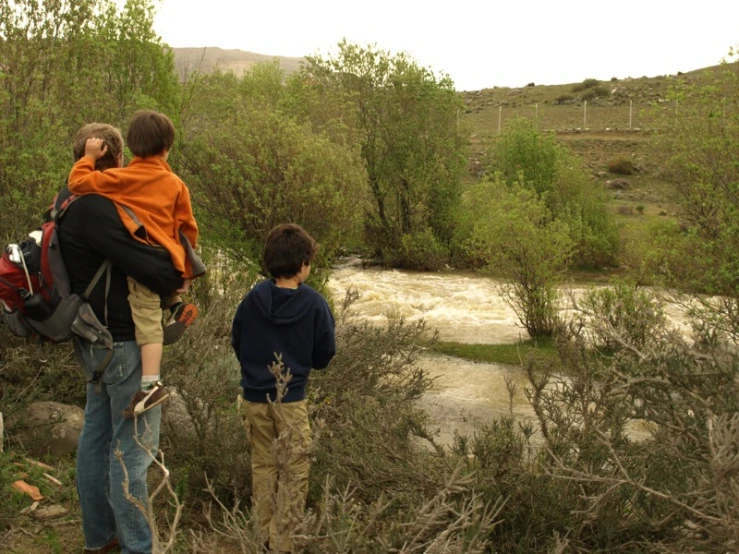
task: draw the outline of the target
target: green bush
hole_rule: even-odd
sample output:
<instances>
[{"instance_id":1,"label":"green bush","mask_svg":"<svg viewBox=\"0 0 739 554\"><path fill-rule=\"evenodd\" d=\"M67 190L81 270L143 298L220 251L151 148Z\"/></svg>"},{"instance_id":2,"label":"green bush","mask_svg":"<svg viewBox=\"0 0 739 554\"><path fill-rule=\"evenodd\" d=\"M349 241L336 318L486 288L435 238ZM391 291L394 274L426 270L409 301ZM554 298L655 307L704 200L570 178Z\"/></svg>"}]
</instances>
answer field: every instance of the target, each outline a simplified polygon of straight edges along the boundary
<instances>
[{"instance_id":1,"label":"green bush","mask_svg":"<svg viewBox=\"0 0 739 554\"><path fill-rule=\"evenodd\" d=\"M608 210L606 192L594 182L590 174L583 169L581 160L555 141L554 137L539 133L529 120L519 119L512 122L504 134L499 137L490 152L488 173L500 172L501 178L512 188L520 183L536 192L544 201L552 217L568 227L570 231L570 236L576 247L572 260L574 264L585 267L600 267L612 263L619 248L619 235L612 213Z\"/></svg>"},{"instance_id":2,"label":"green bush","mask_svg":"<svg viewBox=\"0 0 739 554\"><path fill-rule=\"evenodd\" d=\"M652 341L657 340L658 331L663 327L666 321L661 302L651 293L631 283L621 281L612 286L591 290L583 297L582 306L591 319L590 324L594 331L594 341L597 347L612 351L616 351L628 344L642 349Z\"/></svg>"},{"instance_id":3,"label":"green bush","mask_svg":"<svg viewBox=\"0 0 739 554\"><path fill-rule=\"evenodd\" d=\"M584 101L591 101L597 99L605 98L611 95L610 91L607 87L601 86L595 86L597 87L590 88L586 90L580 95L580 99Z\"/></svg>"},{"instance_id":4,"label":"green bush","mask_svg":"<svg viewBox=\"0 0 739 554\"><path fill-rule=\"evenodd\" d=\"M615 174L624 175L630 175L634 174L637 170L636 166L633 161L625 158L621 158L614 160L608 164L608 171Z\"/></svg>"},{"instance_id":5,"label":"green bush","mask_svg":"<svg viewBox=\"0 0 739 554\"><path fill-rule=\"evenodd\" d=\"M396 259L393 264L402 267L427 271L436 271L442 268L449 259L449 250L438 242L431 229L427 228L422 231L409 234L403 235L401 241L401 246Z\"/></svg>"},{"instance_id":6,"label":"green bush","mask_svg":"<svg viewBox=\"0 0 739 554\"><path fill-rule=\"evenodd\" d=\"M521 185L510 187L499 180L483 182L471 188L465 199L466 207L470 212L473 223L466 246L471 256L484 260L488 267L508 280L502 287L502 293L515 312L520 322L531 337L552 336L558 324L558 293L555 286L561 273L567 266L575 249L569 228L563 220L552 218L544 200L538 197L534 191Z\"/></svg>"},{"instance_id":7,"label":"green bush","mask_svg":"<svg viewBox=\"0 0 739 554\"><path fill-rule=\"evenodd\" d=\"M577 84L572 87L572 92L580 92L590 88L597 87L600 83L597 79L589 78L580 83Z\"/></svg>"},{"instance_id":8,"label":"green bush","mask_svg":"<svg viewBox=\"0 0 739 554\"><path fill-rule=\"evenodd\" d=\"M361 219L367 207L366 174L357 148L332 141L328 133L316 132L310 125L302 125L273 106L257 93L256 76L248 74L238 80L232 75L213 74L202 77L194 83L191 104L193 115L183 121L184 129L181 150L185 178L193 192L193 202L202 225L204 238L242 262L260 260L264 241L271 228L280 223L293 222L301 225L319 242L318 265L331 260L340 247L356 244L361 227Z\"/></svg>"},{"instance_id":9,"label":"green bush","mask_svg":"<svg viewBox=\"0 0 739 554\"><path fill-rule=\"evenodd\" d=\"M230 262L221 255L204 251L204 257L209 270L206 276L196 280L191 291L192 299L199 307L199 318L183 337L165 352L162 371L163 379L176 393L165 414L161 442L181 499L193 507L206 496L206 477L219 497L228 502L236 498L249 498L251 489L251 472L247 437L241 417L237 410L237 397L240 393L240 369L230 344L231 326L236 306L258 277L246 266Z\"/></svg>"},{"instance_id":10,"label":"green bush","mask_svg":"<svg viewBox=\"0 0 739 554\"><path fill-rule=\"evenodd\" d=\"M558 105L566 104L574 102L576 99L575 95L565 93L565 94L560 95L555 98L554 102Z\"/></svg>"}]
</instances>

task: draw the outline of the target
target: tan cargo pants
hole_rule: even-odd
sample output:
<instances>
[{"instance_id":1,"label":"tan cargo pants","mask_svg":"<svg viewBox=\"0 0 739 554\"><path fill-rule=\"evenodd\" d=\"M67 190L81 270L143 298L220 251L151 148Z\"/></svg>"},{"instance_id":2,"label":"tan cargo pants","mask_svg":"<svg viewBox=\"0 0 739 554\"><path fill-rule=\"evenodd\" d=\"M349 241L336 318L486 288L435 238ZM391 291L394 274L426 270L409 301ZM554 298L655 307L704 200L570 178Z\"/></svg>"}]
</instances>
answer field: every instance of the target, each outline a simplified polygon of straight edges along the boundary
<instances>
[{"instance_id":1,"label":"tan cargo pants","mask_svg":"<svg viewBox=\"0 0 739 554\"><path fill-rule=\"evenodd\" d=\"M251 447L251 453L253 501L263 539L269 541L271 550L291 552L293 548L291 536L302 517L307 495L312 437L308 416L307 401L303 401L279 404L243 402L242 407L246 420L245 424Z\"/></svg>"}]
</instances>

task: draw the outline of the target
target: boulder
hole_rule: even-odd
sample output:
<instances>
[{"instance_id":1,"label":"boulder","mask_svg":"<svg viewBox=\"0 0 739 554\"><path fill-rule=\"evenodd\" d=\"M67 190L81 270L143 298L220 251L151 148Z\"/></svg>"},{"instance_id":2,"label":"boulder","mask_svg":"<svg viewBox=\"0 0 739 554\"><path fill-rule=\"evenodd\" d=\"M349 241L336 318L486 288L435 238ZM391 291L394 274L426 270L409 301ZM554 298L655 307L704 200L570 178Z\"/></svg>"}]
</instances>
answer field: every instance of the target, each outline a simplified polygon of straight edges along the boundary
<instances>
[{"instance_id":1,"label":"boulder","mask_svg":"<svg viewBox=\"0 0 739 554\"><path fill-rule=\"evenodd\" d=\"M33 455L65 456L75 452L84 423L84 412L80 407L45 401L32 403L21 414L14 417L15 437L25 445Z\"/></svg>"}]
</instances>

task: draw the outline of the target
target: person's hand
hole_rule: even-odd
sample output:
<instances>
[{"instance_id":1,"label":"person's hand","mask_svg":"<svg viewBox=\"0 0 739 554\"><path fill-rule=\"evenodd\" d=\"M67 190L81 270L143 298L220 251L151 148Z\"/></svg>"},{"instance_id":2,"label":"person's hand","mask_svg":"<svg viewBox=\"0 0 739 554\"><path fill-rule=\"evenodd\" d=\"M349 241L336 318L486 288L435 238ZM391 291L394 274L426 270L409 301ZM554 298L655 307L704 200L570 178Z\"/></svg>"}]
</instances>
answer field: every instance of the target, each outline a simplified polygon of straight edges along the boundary
<instances>
[{"instance_id":1,"label":"person's hand","mask_svg":"<svg viewBox=\"0 0 739 554\"><path fill-rule=\"evenodd\" d=\"M191 284L191 280L189 279L184 279L182 287L174 291L178 294L184 294L189 288Z\"/></svg>"},{"instance_id":2,"label":"person's hand","mask_svg":"<svg viewBox=\"0 0 739 554\"><path fill-rule=\"evenodd\" d=\"M87 140L85 146L85 155L90 157L96 161L103 157L107 152L108 148L103 139L93 137L88 139Z\"/></svg>"}]
</instances>

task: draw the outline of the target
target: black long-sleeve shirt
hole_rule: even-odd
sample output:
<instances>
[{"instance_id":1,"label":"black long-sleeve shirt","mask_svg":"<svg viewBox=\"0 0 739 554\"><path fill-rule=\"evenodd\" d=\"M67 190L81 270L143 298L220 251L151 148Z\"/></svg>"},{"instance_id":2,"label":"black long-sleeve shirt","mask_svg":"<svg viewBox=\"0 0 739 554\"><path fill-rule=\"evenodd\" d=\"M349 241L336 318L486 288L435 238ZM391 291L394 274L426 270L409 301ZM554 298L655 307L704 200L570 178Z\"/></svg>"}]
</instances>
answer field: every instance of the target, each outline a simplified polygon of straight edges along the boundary
<instances>
[{"instance_id":1,"label":"black long-sleeve shirt","mask_svg":"<svg viewBox=\"0 0 739 554\"><path fill-rule=\"evenodd\" d=\"M116 342L135 340L134 325L128 300L128 286L126 277L129 276L159 294L169 294L182 286L183 282L182 276L173 266L170 255L165 249L146 245L134 239L123 224L112 201L97 195L85 195L72 202L58 224L58 232L61 250L74 293L83 294L88 285L101 265L107 258L113 265L106 309L106 277L101 278L90 295L90 303L98 319L106 324Z\"/></svg>"}]
</instances>

